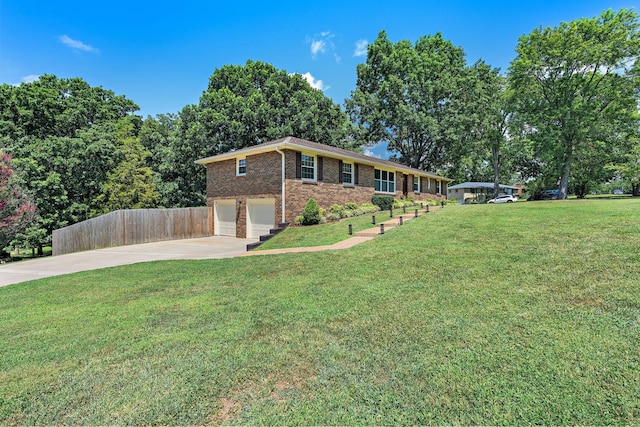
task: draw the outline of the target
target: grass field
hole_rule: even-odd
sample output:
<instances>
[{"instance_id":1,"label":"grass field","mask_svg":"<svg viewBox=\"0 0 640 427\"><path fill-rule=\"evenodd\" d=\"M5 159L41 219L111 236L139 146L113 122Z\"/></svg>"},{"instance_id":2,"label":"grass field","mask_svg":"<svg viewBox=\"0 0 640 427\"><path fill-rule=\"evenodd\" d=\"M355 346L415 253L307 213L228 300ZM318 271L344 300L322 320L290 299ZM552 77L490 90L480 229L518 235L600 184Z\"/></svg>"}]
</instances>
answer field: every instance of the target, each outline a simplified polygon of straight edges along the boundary
<instances>
[{"instance_id":1,"label":"grass field","mask_svg":"<svg viewBox=\"0 0 640 427\"><path fill-rule=\"evenodd\" d=\"M348 250L202 261L176 261L139 264L52 278L0 288L0 424L267 424L271 425L510 424L638 425L640 419L640 200L616 200L537 202L499 205L447 206Z\"/></svg>"}]
</instances>

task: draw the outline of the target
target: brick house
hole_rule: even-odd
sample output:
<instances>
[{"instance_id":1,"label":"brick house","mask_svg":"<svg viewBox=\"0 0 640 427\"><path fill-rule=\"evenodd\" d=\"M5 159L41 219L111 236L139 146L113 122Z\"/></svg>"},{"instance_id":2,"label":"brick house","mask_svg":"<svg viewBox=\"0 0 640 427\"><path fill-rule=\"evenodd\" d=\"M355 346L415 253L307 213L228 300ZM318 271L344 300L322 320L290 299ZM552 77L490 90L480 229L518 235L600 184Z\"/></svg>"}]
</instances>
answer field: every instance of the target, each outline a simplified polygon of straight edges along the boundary
<instances>
[{"instance_id":1,"label":"brick house","mask_svg":"<svg viewBox=\"0 0 640 427\"><path fill-rule=\"evenodd\" d=\"M301 215L309 198L314 198L322 208L328 209L332 204L359 203L369 202L374 194L390 195L399 198L404 195L418 200L433 199L444 199L450 179L393 162L330 146L292 137L280 139L239 150L197 160L196 163L206 166L207 204L214 211L214 234L240 237L255 238L268 233L279 222L293 223L296 216Z\"/></svg>"}]
</instances>

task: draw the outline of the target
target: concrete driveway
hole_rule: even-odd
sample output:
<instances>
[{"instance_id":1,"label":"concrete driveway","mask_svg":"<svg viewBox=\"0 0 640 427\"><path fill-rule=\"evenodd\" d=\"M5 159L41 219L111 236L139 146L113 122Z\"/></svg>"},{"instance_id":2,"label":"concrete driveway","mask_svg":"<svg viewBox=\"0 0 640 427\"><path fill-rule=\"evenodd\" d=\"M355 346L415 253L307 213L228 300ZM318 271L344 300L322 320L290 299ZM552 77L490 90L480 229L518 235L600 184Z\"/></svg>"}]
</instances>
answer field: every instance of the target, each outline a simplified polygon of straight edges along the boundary
<instances>
[{"instance_id":1,"label":"concrete driveway","mask_svg":"<svg viewBox=\"0 0 640 427\"><path fill-rule=\"evenodd\" d=\"M0 287L21 282L82 271L148 261L186 259L206 259L235 257L245 252L247 244L257 241L253 239L242 239L220 236L168 241L125 246L67 254L63 255L8 263L0 265Z\"/></svg>"}]
</instances>

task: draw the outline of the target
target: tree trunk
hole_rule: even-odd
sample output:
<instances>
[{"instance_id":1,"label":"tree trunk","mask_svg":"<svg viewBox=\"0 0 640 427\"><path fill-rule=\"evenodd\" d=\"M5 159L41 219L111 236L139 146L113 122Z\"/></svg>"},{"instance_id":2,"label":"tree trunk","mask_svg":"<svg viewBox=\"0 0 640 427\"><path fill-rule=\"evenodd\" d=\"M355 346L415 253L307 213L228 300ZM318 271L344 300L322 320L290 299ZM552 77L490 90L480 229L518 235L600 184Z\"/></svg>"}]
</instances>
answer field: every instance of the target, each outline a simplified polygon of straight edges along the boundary
<instances>
[{"instance_id":1,"label":"tree trunk","mask_svg":"<svg viewBox=\"0 0 640 427\"><path fill-rule=\"evenodd\" d=\"M492 148L493 161L494 171L494 197L498 196L500 192L500 175L501 171L500 158L499 148L494 146Z\"/></svg>"},{"instance_id":2,"label":"tree trunk","mask_svg":"<svg viewBox=\"0 0 640 427\"><path fill-rule=\"evenodd\" d=\"M632 184L632 196L636 197L640 197L640 184Z\"/></svg>"},{"instance_id":3,"label":"tree trunk","mask_svg":"<svg viewBox=\"0 0 640 427\"><path fill-rule=\"evenodd\" d=\"M562 169L562 173L560 181L558 198L563 200L567 198L569 177L572 159L572 153L568 153L565 158Z\"/></svg>"}]
</instances>

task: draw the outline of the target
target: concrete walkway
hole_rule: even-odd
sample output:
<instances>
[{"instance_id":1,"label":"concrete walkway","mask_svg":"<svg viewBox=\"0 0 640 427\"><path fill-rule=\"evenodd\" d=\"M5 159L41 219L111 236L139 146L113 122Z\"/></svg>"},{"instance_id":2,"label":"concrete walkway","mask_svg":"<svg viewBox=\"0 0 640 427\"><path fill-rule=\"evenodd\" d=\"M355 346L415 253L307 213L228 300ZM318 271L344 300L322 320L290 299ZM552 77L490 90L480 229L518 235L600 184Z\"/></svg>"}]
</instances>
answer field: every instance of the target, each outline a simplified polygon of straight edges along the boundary
<instances>
[{"instance_id":1,"label":"concrete walkway","mask_svg":"<svg viewBox=\"0 0 640 427\"><path fill-rule=\"evenodd\" d=\"M384 221L369 229L357 232L355 236L331 245L316 246L310 247L302 247L286 248L267 250L254 250L243 253L237 256L248 256L265 255L287 253L314 252L329 250L336 250L349 248L358 244L372 239L379 235L381 230L380 224L384 224L384 228L385 232L400 225L401 220L403 223L415 218L415 209L411 212L397 214L403 210L396 209L394 212L394 218ZM419 209L418 216L422 215L426 213L426 209ZM430 207L430 210L439 209L442 207Z\"/></svg>"},{"instance_id":2,"label":"concrete walkway","mask_svg":"<svg viewBox=\"0 0 640 427\"><path fill-rule=\"evenodd\" d=\"M202 238L167 241L116 247L41 258L7 263L0 266L0 286L8 285L36 279L89 270L148 261L186 259L206 259L234 257L246 251L246 245L255 242L255 239L239 239L231 237L215 236Z\"/></svg>"}]
</instances>

